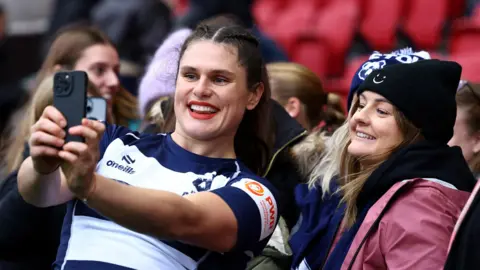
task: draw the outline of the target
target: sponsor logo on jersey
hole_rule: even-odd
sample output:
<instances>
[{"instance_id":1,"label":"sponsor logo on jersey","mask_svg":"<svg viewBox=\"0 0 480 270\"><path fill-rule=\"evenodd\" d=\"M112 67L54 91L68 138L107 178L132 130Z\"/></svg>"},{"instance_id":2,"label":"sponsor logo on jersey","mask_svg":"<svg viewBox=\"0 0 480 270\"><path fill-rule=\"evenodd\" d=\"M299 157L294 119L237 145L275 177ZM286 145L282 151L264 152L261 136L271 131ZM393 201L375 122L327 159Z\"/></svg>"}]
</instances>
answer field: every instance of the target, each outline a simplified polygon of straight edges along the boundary
<instances>
[{"instance_id":1,"label":"sponsor logo on jersey","mask_svg":"<svg viewBox=\"0 0 480 270\"><path fill-rule=\"evenodd\" d=\"M261 184L255 181L247 181L245 184L246 187L249 191L258 196L263 196L265 192L263 186L262 188Z\"/></svg>"},{"instance_id":2,"label":"sponsor logo on jersey","mask_svg":"<svg viewBox=\"0 0 480 270\"><path fill-rule=\"evenodd\" d=\"M127 165L127 166L122 165L112 160L108 160L106 163L107 166L110 167L114 168L129 174L134 174L135 172L133 168Z\"/></svg>"}]
</instances>

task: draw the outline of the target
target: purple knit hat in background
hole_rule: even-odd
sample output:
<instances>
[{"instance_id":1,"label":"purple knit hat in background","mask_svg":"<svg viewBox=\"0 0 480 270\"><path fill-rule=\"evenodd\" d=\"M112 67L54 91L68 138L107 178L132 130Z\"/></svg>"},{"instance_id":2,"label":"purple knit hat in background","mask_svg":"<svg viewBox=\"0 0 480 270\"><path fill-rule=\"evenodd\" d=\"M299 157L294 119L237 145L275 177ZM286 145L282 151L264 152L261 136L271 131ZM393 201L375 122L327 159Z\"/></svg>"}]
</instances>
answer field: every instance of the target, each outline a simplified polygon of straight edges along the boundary
<instances>
[{"instance_id":1,"label":"purple knit hat in background","mask_svg":"<svg viewBox=\"0 0 480 270\"><path fill-rule=\"evenodd\" d=\"M163 96L172 95L175 91L176 79L176 75L178 68L178 63L180 51L183 44L188 37L193 31L189 29L182 29L174 32L166 38L162 45L158 48L147 69L140 83L138 97L140 114L143 118L147 111L147 107L149 103Z\"/></svg>"}]
</instances>

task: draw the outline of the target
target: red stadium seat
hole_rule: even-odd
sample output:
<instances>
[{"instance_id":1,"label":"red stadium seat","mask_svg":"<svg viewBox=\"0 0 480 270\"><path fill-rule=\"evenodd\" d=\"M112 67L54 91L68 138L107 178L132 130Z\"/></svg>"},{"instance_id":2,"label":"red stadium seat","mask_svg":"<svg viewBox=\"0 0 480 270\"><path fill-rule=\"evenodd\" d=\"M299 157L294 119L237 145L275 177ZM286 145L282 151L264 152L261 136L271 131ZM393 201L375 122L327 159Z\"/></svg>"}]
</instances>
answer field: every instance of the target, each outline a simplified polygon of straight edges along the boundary
<instances>
[{"instance_id":1,"label":"red stadium seat","mask_svg":"<svg viewBox=\"0 0 480 270\"><path fill-rule=\"evenodd\" d=\"M450 40L450 45L449 49L450 53L454 55L468 53L473 52L477 52L480 47L480 6L476 8L473 14L470 18L462 18L458 19L453 23Z\"/></svg>"},{"instance_id":2,"label":"red stadium seat","mask_svg":"<svg viewBox=\"0 0 480 270\"><path fill-rule=\"evenodd\" d=\"M329 66L328 63L329 58L328 57L329 54L328 47L325 43L323 43L322 39L313 35L307 36L301 36L293 43L291 58L293 62L299 63L309 68L315 73L322 79L324 79L327 72Z\"/></svg>"},{"instance_id":3,"label":"red stadium seat","mask_svg":"<svg viewBox=\"0 0 480 270\"><path fill-rule=\"evenodd\" d=\"M268 33L271 28L275 25L278 14L282 13L285 9L286 4L287 0L256 0L253 5L252 10L256 22L262 30Z\"/></svg>"},{"instance_id":4,"label":"red stadium seat","mask_svg":"<svg viewBox=\"0 0 480 270\"><path fill-rule=\"evenodd\" d=\"M347 63L344 74L342 78L336 79L327 80L324 85L327 92L335 93L342 97L344 108L346 108L347 98L352 80L356 72L364 62L368 60L369 55L365 55L363 56L359 56L352 59Z\"/></svg>"},{"instance_id":5,"label":"red stadium seat","mask_svg":"<svg viewBox=\"0 0 480 270\"><path fill-rule=\"evenodd\" d=\"M389 51L393 50L396 44L396 33L398 24L399 24L402 13L402 0L362 0L361 13L360 33L373 50L385 51Z\"/></svg>"},{"instance_id":6,"label":"red stadium seat","mask_svg":"<svg viewBox=\"0 0 480 270\"><path fill-rule=\"evenodd\" d=\"M327 75L332 76L341 76L343 73L345 58L347 52L351 45L359 18L359 3L355 0L343 0L339 1L333 1L323 8L317 16L318 18L316 25L315 33L329 46L329 55Z\"/></svg>"},{"instance_id":7,"label":"red stadium seat","mask_svg":"<svg viewBox=\"0 0 480 270\"><path fill-rule=\"evenodd\" d=\"M299 5L296 3L290 3L282 12L275 14L276 16L275 23L269 27L269 29L264 31L274 39L286 50L289 55L291 55L293 43L294 43L298 36L309 31L312 27L311 21L315 13L315 0L308 0Z\"/></svg>"},{"instance_id":8,"label":"red stadium seat","mask_svg":"<svg viewBox=\"0 0 480 270\"><path fill-rule=\"evenodd\" d=\"M480 82L480 72L478 72L478 68L480 67L480 52L477 51L476 53L472 53L452 56L451 55L450 60L458 62L462 67L462 79L476 82Z\"/></svg>"},{"instance_id":9,"label":"red stadium seat","mask_svg":"<svg viewBox=\"0 0 480 270\"><path fill-rule=\"evenodd\" d=\"M417 48L433 50L440 44L442 29L448 13L447 11L449 4L448 0L406 0L405 10L406 12L403 24L403 30Z\"/></svg>"},{"instance_id":10,"label":"red stadium seat","mask_svg":"<svg viewBox=\"0 0 480 270\"><path fill-rule=\"evenodd\" d=\"M466 6L466 1L464 0L449 0L449 7L448 9L449 13L448 15L450 19L454 19L462 16L464 13Z\"/></svg>"}]
</instances>

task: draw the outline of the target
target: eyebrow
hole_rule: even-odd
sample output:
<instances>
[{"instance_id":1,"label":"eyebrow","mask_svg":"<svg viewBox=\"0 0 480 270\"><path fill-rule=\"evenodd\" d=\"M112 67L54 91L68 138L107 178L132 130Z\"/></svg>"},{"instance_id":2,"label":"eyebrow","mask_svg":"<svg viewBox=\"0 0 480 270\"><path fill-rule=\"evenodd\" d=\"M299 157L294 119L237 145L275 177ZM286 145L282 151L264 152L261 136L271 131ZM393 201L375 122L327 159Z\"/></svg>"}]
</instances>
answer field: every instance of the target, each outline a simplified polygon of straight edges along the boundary
<instances>
[{"instance_id":1,"label":"eyebrow","mask_svg":"<svg viewBox=\"0 0 480 270\"><path fill-rule=\"evenodd\" d=\"M374 101L375 102L380 103L378 102L383 102L391 104L391 102L384 98L378 98L374 99ZM359 95L361 96L359 97L363 97L365 100L366 98L363 93Z\"/></svg>"},{"instance_id":2,"label":"eyebrow","mask_svg":"<svg viewBox=\"0 0 480 270\"><path fill-rule=\"evenodd\" d=\"M94 62L93 61L92 66L104 65L102 66L109 66L109 63L108 62L100 61L96 61L98 62ZM120 69L120 64L117 64L112 67L115 69Z\"/></svg>"},{"instance_id":3,"label":"eyebrow","mask_svg":"<svg viewBox=\"0 0 480 270\"><path fill-rule=\"evenodd\" d=\"M210 73L224 74L228 75L233 76L236 74L228 70L222 69L212 69L207 71ZM180 70L185 71L195 71L198 69L190 66L182 66L180 69Z\"/></svg>"}]
</instances>

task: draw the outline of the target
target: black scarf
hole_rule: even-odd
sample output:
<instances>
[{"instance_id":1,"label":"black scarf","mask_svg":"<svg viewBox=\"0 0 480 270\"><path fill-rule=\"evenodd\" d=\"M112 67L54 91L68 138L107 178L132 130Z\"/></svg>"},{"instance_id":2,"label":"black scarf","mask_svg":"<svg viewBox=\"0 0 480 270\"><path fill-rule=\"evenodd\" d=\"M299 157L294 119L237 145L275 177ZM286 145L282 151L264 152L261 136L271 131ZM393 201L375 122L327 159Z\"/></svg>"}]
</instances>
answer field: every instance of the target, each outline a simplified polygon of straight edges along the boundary
<instances>
[{"instance_id":1,"label":"black scarf","mask_svg":"<svg viewBox=\"0 0 480 270\"><path fill-rule=\"evenodd\" d=\"M402 148L394 153L374 171L365 184L357 202L359 209L369 202L375 202L384 194L396 183L407 179L422 178L435 178L444 181L453 185L459 190L471 192L475 184L475 180L465 160L459 147L449 147L446 145L441 145L427 141L423 141Z\"/></svg>"}]
</instances>

